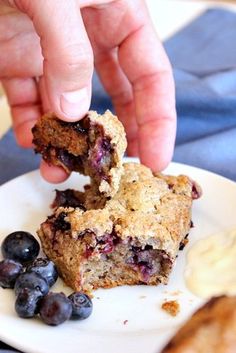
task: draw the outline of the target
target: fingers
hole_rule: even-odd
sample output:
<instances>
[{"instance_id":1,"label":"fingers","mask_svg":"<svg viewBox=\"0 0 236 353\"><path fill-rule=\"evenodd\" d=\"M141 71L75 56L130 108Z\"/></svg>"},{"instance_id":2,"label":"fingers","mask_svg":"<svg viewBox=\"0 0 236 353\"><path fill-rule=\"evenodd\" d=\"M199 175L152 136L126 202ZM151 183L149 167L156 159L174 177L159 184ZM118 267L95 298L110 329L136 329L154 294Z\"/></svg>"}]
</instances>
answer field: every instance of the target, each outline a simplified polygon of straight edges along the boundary
<instances>
[{"instance_id":1,"label":"fingers","mask_svg":"<svg viewBox=\"0 0 236 353\"><path fill-rule=\"evenodd\" d=\"M135 30L129 33L120 45L119 56L120 64L132 85L135 103L137 121L139 128L139 148L140 158L143 163L155 170L161 170L165 168L172 158L176 129L175 95L174 90L174 84L170 65L167 57L161 44L158 40L147 14L142 24Z\"/></svg>"},{"instance_id":2,"label":"fingers","mask_svg":"<svg viewBox=\"0 0 236 353\"><path fill-rule=\"evenodd\" d=\"M93 53L75 0L62 1L38 0L37 2L24 0L7 1L12 6L17 8L31 18L38 36L28 26L27 20L23 19L23 27L14 28L13 32L9 31L6 36L0 37L2 52L0 58L2 68L1 77L4 77L3 83L7 94L13 117L13 125L18 142L22 147L28 147L32 145L31 127L42 113L39 96L42 100L43 110L49 109L55 111L58 116L65 120L76 120L82 117L89 109L91 94L91 81L93 69ZM42 162L41 172L45 179L51 182L60 182L69 177L62 169L48 166ZM39 85L32 78L23 79L12 79L12 77L28 77L43 76L39 81ZM5 26L7 30L12 17L8 17ZM39 37L42 51L42 56L39 52ZM9 56L9 52L15 53L14 57ZM39 59L34 58L34 51ZM10 27L15 26L14 21ZM43 68L41 63L44 59Z\"/></svg>"},{"instance_id":3,"label":"fingers","mask_svg":"<svg viewBox=\"0 0 236 353\"><path fill-rule=\"evenodd\" d=\"M66 180L69 176L62 168L54 166L49 166L46 162L42 160L41 163L40 168L40 172L43 178L47 181L51 183L56 183L54 184L60 183Z\"/></svg>"},{"instance_id":4,"label":"fingers","mask_svg":"<svg viewBox=\"0 0 236 353\"><path fill-rule=\"evenodd\" d=\"M43 71L43 60L41 52L39 38L35 32L31 20L27 16L18 12L12 12L14 13L0 16L0 45L1 49L0 54L0 78L25 77L33 77L42 75Z\"/></svg>"},{"instance_id":5,"label":"fingers","mask_svg":"<svg viewBox=\"0 0 236 353\"><path fill-rule=\"evenodd\" d=\"M50 106L50 104L47 93L46 94L46 89L45 80L44 76L43 76L38 79L39 94L40 93L42 109L43 113L46 113L51 111Z\"/></svg>"},{"instance_id":6,"label":"fingers","mask_svg":"<svg viewBox=\"0 0 236 353\"><path fill-rule=\"evenodd\" d=\"M40 103L40 99L36 81L32 77L42 74L43 69L39 38L35 32L31 21L27 16L15 10L11 9L11 13L1 15L0 22L0 44L1 48L0 57L0 77L7 96L10 107L13 120L13 127L17 141L22 147L32 147L32 139L31 128L42 113Z\"/></svg>"},{"instance_id":7,"label":"fingers","mask_svg":"<svg viewBox=\"0 0 236 353\"><path fill-rule=\"evenodd\" d=\"M31 130L37 120L42 114L41 106L39 102L40 97L37 82L30 78L25 79L4 79L2 82L4 89L7 95L13 119L13 127L18 144L23 147L32 147L32 134ZM45 180L52 183L60 183L68 178L68 174L61 168L48 165L42 160L40 169L41 173ZM43 89L43 82L41 79L40 84L40 88Z\"/></svg>"},{"instance_id":8,"label":"fingers","mask_svg":"<svg viewBox=\"0 0 236 353\"><path fill-rule=\"evenodd\" d=\"M173 129L173 121L163 117L163 120L159 119L155 119L146 123L139 127L138 135L139 147L139 154L141 162L155 171L161 171L166 168L170 161L172 157L175 137L175 126Z\"/></svg>"},{"instance_id":9,"label":"fingers","mask_svg":"<svg viewBox=\"0 0 236 353\"><path fill-rule=\"evenodd\" d=\"M155 170L162 170L171 159L175 138L176 122L174 86L170 65L161 44L158 40L151 23L143 1L128 2L120 0L91 10L88 17L86 8L83 12L90 39L96 54L96 64L102 80L107 90L111 94L117 112L126 127L129 140L131 153L137 153L137 146L142 162ZM46 94L44 101L62 120L73 121L82 118L89 108L91 93L91 79L93 68L93 55L80 13L75 0L60 1L42 0L35 1L15 0L14 4L31 18L37 33L40 38L44 60L43 72L44 76L40 86ZM12 103L18 128L23 126L23 112L24 104ZM30 97L28 101L31 108L30 116L35 119L39 112L37 99ZM22 144L28 145L30 137L24 136ZM12 85L8 82L8 96L11 97ZM31 118L26 120L29 125ZM118 53L113 49L117 47Z\"/></svg>"},{"instance_id":10,"label":"fingers","mask_svg":"<svg viewBox=\"0 0 236 353\"><path fill-rule=\"evenodd\" d=\"M45 87L48 97L51 109L61 118L65 120L76 120L84 116L89 108L91 96L91 81L93 69L93 55L89 40L87 36L76 0L61 1L41 0L34 1L20 0L13 1L19 9L27 14L32 20L37 33L40 37L43 57L44 57L44 68Z\"/></svg>"},{"instance_id":11,"label":"fingers","mask_svg":"<svg viewBox=\"0 0 236 353\"><path fill-rule=\"evenodd\" d=\"M116 104L117 114L122 117L122 121L128 129L128 138L130 134L128 126L135 126L132 121L136 120L136 132L132 135L138 138L131 141L131 149L137 151L137 139L140 157L142 162L154 170L162 170L169 162L172 156L174 144L176 128L175 96L173 79L170 64L162 46L152 26L144 1L138 0L130 2L120 0L110 4L105 5L101 8L83 9L83 16L95 54L95 62L108 93L115 97L127 96L127 80L132 88L133 107L128 109L123 98L123 104ZM110 61L110 51L117 47L118 55L116 72L121 76L125 76L126 80L114 81L111 72L106 73L106 66L99 63L101 56L106 63ZM94 29L93 24L96 20L100 26L99 35Z\"/></svg>"},{"instance_id":12,"label":"fingers","mask_svg":"<svg viewBox=\"0 0 236 353\"><path fill-rule=\"evenodd\" d=\"M42 114L40 103L39 94L36 82L33 78L20 79L14 78L16 79L6 79L2 80L2 83L7 96L10 107L13 120L13 127L18 144L23 147L32 147L32 136L31 129L34 125L36 121Z\"/></svg>"},{"instance_id":13,"label":"fingers","mask_svg":"<svg viewBox=\"0 0 236 353\"><path fill-rule=\"evenodd\" d=\"M127 152L129 155L136 156L138 155L137 134L138 129L135 114L132 87L124 73L121 69L118 60L117 54L117 50L111 49L110 51L108 50L96 53L95 60L95 66L102 82L104 87L111 97L116 113L123 124L125 128L127 136L128 142L128 147Z\"/></svg>"}]
</instances>

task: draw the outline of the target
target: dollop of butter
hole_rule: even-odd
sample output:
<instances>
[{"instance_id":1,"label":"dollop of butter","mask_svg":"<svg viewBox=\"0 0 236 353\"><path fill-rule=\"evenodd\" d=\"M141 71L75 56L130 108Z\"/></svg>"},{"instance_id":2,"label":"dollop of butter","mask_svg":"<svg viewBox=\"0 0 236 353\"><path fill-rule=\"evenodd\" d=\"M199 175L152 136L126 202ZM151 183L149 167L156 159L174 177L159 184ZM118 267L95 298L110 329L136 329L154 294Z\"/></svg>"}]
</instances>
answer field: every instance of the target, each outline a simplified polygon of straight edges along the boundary
<instances>
[{"instance_id":1,"label":"dollop of butter","mask_svg":"<svg viewBox=\"0 0 236 353\"><path fill-rule=\"evenodd\" d=\"M236 294L236 229L218 233L197 241L192 247L187 254L187 263L184 275L187 288L194 294L200 297L205 298L223 294L234 295Z\"/></svg>"}]
</instances>

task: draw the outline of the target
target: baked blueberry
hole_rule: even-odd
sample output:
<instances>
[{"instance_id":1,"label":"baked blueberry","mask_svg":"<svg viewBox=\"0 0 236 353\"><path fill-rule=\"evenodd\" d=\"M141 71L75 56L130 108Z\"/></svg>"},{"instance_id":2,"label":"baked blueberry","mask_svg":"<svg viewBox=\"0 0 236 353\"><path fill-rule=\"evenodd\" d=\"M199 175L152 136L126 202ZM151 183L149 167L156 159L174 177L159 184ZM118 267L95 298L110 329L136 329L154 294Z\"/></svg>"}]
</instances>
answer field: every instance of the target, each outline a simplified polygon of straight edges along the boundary
<instances>
[{"instance_id":1,"label":"baked blueberry","mask_svg":"<svg viewBox=\"0 0 236 353\"><path fill-rule=\"evenodd\" d=\"M43 322L44 322L49 325L56 326L63 323L64 321L68 320L71 316L72 310L72 306L71 302L66 296L64 293L53 293L51 292L42 299L40 306L39 313Z\"/></svg>"},{"instance_id":2,"label":"baked blueberry","mask_svg":"<svg viewBox=\"0 0 236 353\"><path fill-rule=\"evenodd\" d=\"M85 211L86 211L86 209L84 205L84 201L85 201L83 197L83 193L73 190L74 189L58 190L57 189L55 190L56 194L55 198L51 206L51 207L55 209L59 207L71 207L75 208L78 207Z\"/></svg>"},{"instance_id":3,"label":"baked blueberry","mask_svg":"<svg viewBox=\"0 0 236 353\"><path fill-rule=\"evenodd\" d=\"M38 290L33 290L29 288L24 288L19 291L15 303L15 310L19 317L26 318L30 318L37 314L39 309L39 304L40 300L43 296L41 292Z\"/></svg>"},{"instance_id":4,"label":"baked blueberry","mask_svg":"<svg viewBox=\"0 0 236 353\"><path fill-rule=\"evenodd\" d=\"M11 259L19 262L25 264L32 262L38 255L40 248L38 241L34 237L33 235L27 232L23 231L17 231L8 235L3 241L1 246L3 258Z\"/></svg>"},{"instance_id":5,"label":"baked blueberry","mask_svg":"<svg viewBox=\"0 0 236 353\"><path fill-rule=\"evenodd\" d=\"M18 276L22 273L23 269L23 266L19 263L13 260L9 259L6 259L0 262L0 286L4 288L14 288L15 282Z\"/></svg>"},{"instance_id":6,"label":"baked blueberry","mask_svg":"<svg viewBox=\"0 0 236 353\"><path fill-rule=\"evenodd\" d=\"M50 287L55 283L58 277L58 273L55 265L53 262L46 258L38 258L32 263L34 264L29 265L27 269L28 272L33 272L37 273L43 277L47 282Z\"/></svg>"},{"instance_id":7,"label":"baked blueberry","mask_svg":"<svg viewBox=\"0 0 236 353\"><path fill-rule=\"evenodd\" d=\"M47 282L42 276L37 273L33 272L25 272L18 277L15 283L14 290L15 290L15 294L18 295L20 291L24 288L27 288L31 290L36 290L41 291L42 295L46 295L49 291L49 287Z\"/></svg>"},{"instance_id":8,"label":"baked blueberry","mask_svg":"<svg viewBox=\"0 0 236 353\"><path fill-rule=\"evenodd\" d=\"M72 304L72 312L71 319L77 320L81 320L85 319L91 315L93 307L93 304L89 296L88 297L85 293L79 292L75 292L68 296Z\"/></svg>"}]
</instances>

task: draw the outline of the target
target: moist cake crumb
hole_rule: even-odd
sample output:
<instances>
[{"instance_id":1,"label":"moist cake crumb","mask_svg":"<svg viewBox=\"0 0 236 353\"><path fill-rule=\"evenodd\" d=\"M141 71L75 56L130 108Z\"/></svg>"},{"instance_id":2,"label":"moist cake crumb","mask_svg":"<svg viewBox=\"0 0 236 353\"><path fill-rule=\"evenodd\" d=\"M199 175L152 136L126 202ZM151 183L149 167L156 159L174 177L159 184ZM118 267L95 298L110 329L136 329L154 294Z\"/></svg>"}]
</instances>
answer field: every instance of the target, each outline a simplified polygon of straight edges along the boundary
<instances>
[{"instance_id":1,"label":"moist cake crumb","mask_svg":"<svg viewBox=\"0 0 236 353\"><path fill-rule=\"evenodd\" d=\"M87 115L81 120L77 122L65 122L59 119L52 113L46 114L40 118L32 130L33 136L33 143L35 147L35 152L41 154L43 158L49 165L53 165L61 167L69 174L74 171L79 172L90 177L94 186L98 192L107 196L113 196L117 191L119 186L120 178L123 172L122 160L127 144L125 133L123 126L116 116L107 110L103 115L98 114L94 111L89 111Z\"/></svg>"}]
</instances>

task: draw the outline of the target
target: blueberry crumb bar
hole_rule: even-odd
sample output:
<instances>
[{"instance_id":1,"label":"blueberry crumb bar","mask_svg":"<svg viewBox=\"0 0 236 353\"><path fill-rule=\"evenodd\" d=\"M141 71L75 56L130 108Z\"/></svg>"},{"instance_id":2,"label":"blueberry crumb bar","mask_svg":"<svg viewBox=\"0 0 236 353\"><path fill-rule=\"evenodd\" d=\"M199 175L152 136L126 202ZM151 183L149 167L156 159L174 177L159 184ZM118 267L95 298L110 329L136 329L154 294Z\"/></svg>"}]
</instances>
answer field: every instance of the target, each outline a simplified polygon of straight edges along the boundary
<instances>
[{"instance_id":1,"label":"blueberry crumb bar","mask_svg":"<svg viewBox=\"0 0 236 353\"><path fill-rule=\"evenodd\" d=\"M165 176L161 174L153 174L150 169L140 164L126 162L117 193L111 198L104 198L96 197L93 184L86 186L84 193L71 190L57 192L57 196L53 204L55 211L41 226L38 232L45 254L54 261L62 277L69 286L76 290L81 290L90 293L93 289L114 287L120 285L146 284L153 285L161 283L166 284L180 248L191 227L191 208L193 199L200 197L201 190L188 176Z\"/></svg>"}]
</instances>

